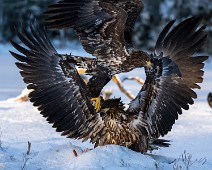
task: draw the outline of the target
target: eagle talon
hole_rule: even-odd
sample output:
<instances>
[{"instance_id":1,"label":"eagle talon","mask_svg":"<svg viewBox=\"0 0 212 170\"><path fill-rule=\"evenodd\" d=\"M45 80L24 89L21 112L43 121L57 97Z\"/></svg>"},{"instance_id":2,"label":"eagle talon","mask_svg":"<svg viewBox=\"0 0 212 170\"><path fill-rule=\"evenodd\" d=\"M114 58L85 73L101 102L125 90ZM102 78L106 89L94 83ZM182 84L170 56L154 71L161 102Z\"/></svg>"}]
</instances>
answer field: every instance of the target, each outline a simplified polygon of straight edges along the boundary
<instances>
[{"instance_id":1,"label":"eagle talon","mask_svg":"<svg viewBox=\"0 0 212 170\"><path fill-rule=\"evenodd\" d=\"M85 73L87 70L87 69L82 68L78 68L77 70L80 75Z\"/></svg>"},{"instance_id":2,"label":"eagle talon","mask_svg":"<svg viewBox=\"0 0 212 170\"><path fill-rule=\"evenodd\" d=\"M98 112L100 110L101 106L101 100L100 95L99 97L93 98L91 98L91 102L92 100L93 102L94 103L96 112Z\"/></svg>"}]
</instances>

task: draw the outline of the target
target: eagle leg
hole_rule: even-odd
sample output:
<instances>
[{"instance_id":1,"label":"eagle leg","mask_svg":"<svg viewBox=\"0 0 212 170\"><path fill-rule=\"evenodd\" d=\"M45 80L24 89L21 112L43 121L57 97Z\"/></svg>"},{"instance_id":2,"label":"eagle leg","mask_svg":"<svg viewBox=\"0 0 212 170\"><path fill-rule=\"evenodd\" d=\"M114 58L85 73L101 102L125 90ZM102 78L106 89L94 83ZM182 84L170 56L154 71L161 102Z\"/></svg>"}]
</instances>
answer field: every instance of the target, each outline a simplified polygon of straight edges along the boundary
<instances>
[{"instance_id":1,"label":"eagle leg","mask_svg":"<svg viewBox=\"0 0 212 170\"><path fill-rule=\"evenodd\" d=\"M77 70L80 75L85 73L87 69L82 68L78 68Z\"/></svg>"},{"instance_id":2,"label":"eagle leg","mask_svg":"<svg viewBox=\"0 0 212 170\"><path fill-rule=\"evenodd\" d=\"M98 112L100 110L101 106L101 100L100 95L99 97L93 98L90 99L94 102L96 112ZM85 73L87 69L82 68L78 68L77 70L80 75Z\"/></svg>"}]
</instances>

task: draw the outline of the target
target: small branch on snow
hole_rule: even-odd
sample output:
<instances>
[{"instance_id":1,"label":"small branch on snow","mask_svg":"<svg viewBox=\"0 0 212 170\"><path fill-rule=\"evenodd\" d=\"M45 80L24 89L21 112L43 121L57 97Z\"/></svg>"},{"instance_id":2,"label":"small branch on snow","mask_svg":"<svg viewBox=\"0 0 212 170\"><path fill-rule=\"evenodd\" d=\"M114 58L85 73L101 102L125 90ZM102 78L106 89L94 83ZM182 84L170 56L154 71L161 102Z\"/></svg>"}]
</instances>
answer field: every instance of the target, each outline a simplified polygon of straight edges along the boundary
<instances>
[{"instance_id":1,"label":"small branch on snow","mask_svg":"<svg viewBox=\"0 0 212 170\"><path fill-rule=\"evenodd\" d=\"M24 161L22 168L21 166L21 170L27 170L27 169L26 165L28 160L29 160L28 156L25 152L23 155L23 163Z\"/></svg>"},{"instance_id":2,"label":"small branch on snow","mask_svg":"<svg viewBox=\"0 0 212 170\"><path fill-rule=\"evenodd\" d=\"M74 156L77 157L78 157L78 155L76 151L77 150L73 150Z\"/></svg>"},{"instance_id":3,"label":"small branch on snow","mask_svg":"<svg viewBox=\"0 0 212 170\"><path fill-rule=\"evenodd\" d=\"M31 142L28 141L28 143L27 152L23 154L23 163L24 161L22 168L21 166L21 170L26 170L27 169L26 165L28 161L30 158L28 157L30 154L31 146Z\"/></svg>"},{"instance_id":4,"label":"small branch on snow","mask_svg":"<svg viewBox=\"0 0 212 170\"><path fill-rule=\"evenodd\" d=\"M3 145L2 139L2 135L1 126L0 128L0 150L4 152L7 152L5 151L9 148L3 148L2 143Z\"/></svg>"},{"instance_id":5,"label":"small branch on snow","mask_svg":"<svg viewBox=\"0 0 212 170\"><path fill-rule=\"evenodd\" d=\"M2 138L1 140L2 136L1 127L0 129L0 149L3 150L2 143Z\"/></svg>"},{"instance_id":6,"label":"small branch on snow","mask_svg":"<svg viewBox=\"0 0 212 170\"><path fill-rule=\"evenodd\" d=\"M29 155L30 153L31 148L31 144L28 140L28 148L26 154Z\"/></svg>"},{"instance_id":7,"label":"small branch on snow","mask_svg":"<svg viewBox=\"0 0 212 170\"><path fill-rule=\"evenodd\" d=\"M204 158L202 158L198 160L199 159L192 160L192 154L188 153L185 151L184 152L180 157L178 160L176 160L177 162L175 162L173 166L173 168L174 170L178 170L182 169L182 166L177 163L178 162L181 161L182 161L185 166L186 170L189 170L192 165L196 163L198 163L204 165L206 162L206 157Z\"/></svg>"}]
</instances>

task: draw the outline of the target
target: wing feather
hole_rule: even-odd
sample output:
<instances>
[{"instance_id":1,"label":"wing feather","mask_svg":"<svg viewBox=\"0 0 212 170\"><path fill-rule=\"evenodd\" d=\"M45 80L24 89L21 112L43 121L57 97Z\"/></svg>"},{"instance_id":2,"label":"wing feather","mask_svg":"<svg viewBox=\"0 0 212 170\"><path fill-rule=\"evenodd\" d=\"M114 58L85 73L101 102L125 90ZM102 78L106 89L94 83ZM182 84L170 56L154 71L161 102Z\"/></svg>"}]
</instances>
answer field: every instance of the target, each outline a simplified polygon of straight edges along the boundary
<instances>
[{"instance_id":1,"label":"wing feather","mask_svg":"<svg viewBox=\"0 0 212 170\"><path fill-rule=\"evenodd\" d=\"M136 21L140 14L143 10L144 9L144 5L142 1L140 0L124 0L126 1L120 0L110 0L114 3L117 4L120 8L125 10L127 13L127 18L124 31L124 36L125 42L127 49L129 48L133 48L133 44L132 37L135 24Z\"/></svg>"},{"instance_id":2,"label":"wing feather","mask_svg":"<svg viewBox=\"0 0 212 170\"><path fill-rule=\"evenodd\" d=\"M128 55L126 48L133 47L132 38L132 33L136 20L142 11L144 6L141 0L131 0L133 1L125 0L83 0L79 1L73 0L64 0L56 3L56 4L49 6L49 10L44 14L48 16L47 21L48 28L54 28L58 29L62 28L69 27L73 28L77 33L84 48L87 52L97 57L98 62L102 63L106 66L116 69L118 65L122 64Z\"/></svg>"},{"instance_id":3,"label":"wing feather","mask_svg":"<svg viewBox=\"0 0 212 170\"><path fill-rule=\"evenodd\" d=\"M149 123L150 129L150 133L152 137L157 137L166 135L171 130L173 125L178 118L178 115L182 114L182 109L188 110L190 105L194 103L193 99L197 97L196 93L192 89L200 87L196 84L202 82L204 71L200 69L204 68L204 61L207 60L208 56L191 56L203 46L207 38L205 31L205 26L198 28L201 22L201 17L193 17L184 21L169 32L170 29L174 22L175 21L170 21L161 33L156 44L155 50L155 54L152 55L155 61L153 68L146 68L147 80L139 93L135 99L131 101L128 111L131 112L139 111L139 114ZM148 88L144 87L148 85Z\"/></svg>"},{"instance_id":4,"label":"wing feather","mask_svg":"<svg viewBox=\"0 0 212 170\"><path fill-rule=\"evenodd\" d=\"M98 118L90 101L86 95L86 87L78 73L74 65L68 64L68 62L61 58L59 58L57 52L52 45L46 36L44 28L39 27L33 20L30 24L30 33L23 27L22 32L16 31L18 37L27 47L23 47L15 42L11 41L12 44L22 55L11 52L11 53L19 62L15 64L21 70L21 74L28 85L28 89L33 89L29 96L30 100L38 109L43 116L46 117L49 123L53 123L53 127L55 127L58 132L66 132L70 137L77 138L82 138L85 134L89 134L92 128L92 121Z\"/></svg>"}]
</instances>

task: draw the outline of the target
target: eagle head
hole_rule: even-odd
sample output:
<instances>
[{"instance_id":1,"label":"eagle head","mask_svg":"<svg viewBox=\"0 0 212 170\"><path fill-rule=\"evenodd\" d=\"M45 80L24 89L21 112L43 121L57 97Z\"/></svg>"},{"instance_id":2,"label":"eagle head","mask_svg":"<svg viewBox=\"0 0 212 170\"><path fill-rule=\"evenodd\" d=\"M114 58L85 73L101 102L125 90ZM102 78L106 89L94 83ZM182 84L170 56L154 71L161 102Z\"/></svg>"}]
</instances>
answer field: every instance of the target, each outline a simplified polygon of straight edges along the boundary
<instances>
[{"instance_id":1,"label":"eagle head","mask_svg":"<svg viewBox=\"0 0 212 170\"><path fill-rule=\"evenodd\" d=\"M146 52L140 51L136 50L138 51L133 51L131 55L130 62L131 66L135 68L142 67L152 67L153 63L153 59L151 55L147 54Z\"/></svg>"},{"instance_id":2,"label":"eagle head","mask_svg":"<svg viewBox=\"0 0 212 170\"><path fill-rule=\"evenodd\" d=\"M125 116L124 117L125 113L125 112L124 108L125 109L124 105L121 100L121 98L115 98L117 99L112 99L104 100L101 105L100 115L103 119L108 118L116 120L122 120Z\"/></svg>"}]
</instances>

